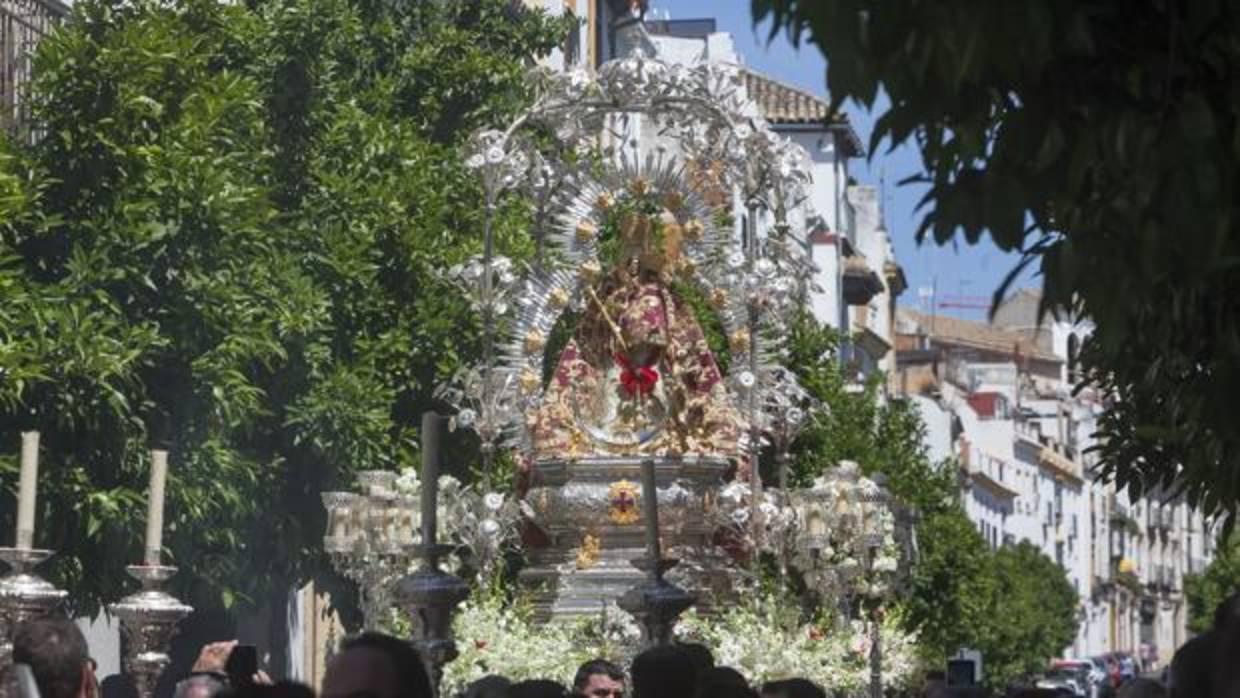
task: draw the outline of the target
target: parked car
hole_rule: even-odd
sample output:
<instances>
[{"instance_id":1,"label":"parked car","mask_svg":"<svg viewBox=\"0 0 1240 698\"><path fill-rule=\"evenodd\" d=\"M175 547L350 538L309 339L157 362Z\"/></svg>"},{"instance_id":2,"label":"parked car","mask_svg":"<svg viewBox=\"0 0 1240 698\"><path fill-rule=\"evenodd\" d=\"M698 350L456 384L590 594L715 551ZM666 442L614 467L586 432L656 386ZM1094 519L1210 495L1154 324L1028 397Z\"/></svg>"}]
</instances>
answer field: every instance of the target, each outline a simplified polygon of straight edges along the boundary
<instances>
[{"instance_id":1,"label":"parked car","mask_svg":"<svg viewBox=\"0 0 1240 698\"><path fill-rule=\"evenodd\" d=\"M1087 675L1078 669L1069 667L1062 667L1049 670L1041 679L1037 680L1035 684L1037 688L1050 689L1065 691L1075 698L1090 698L1087 689Z\"/></svg>"},{"instance_id":2,"label":"parked car","mask_svg":"<svg viewBox=\"0 0 1240 698\"><path fill-rule=\"evenodd\" d=\"M1052 661L1052 669L1069 669L1080 673L1088 698L1106 698L1113 693L1105 663L1100 660L1067 658Z\"/></svg>"}]
</instances>

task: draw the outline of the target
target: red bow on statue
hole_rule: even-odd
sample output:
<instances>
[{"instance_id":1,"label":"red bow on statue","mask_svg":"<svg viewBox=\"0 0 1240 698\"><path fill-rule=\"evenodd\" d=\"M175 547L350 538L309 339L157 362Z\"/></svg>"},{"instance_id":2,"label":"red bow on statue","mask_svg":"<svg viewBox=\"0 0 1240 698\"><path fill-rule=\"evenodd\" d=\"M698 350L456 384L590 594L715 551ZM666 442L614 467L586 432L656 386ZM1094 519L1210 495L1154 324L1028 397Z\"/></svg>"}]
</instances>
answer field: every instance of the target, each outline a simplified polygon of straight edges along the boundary
<instances>
[{"instance_id":1,"label":"red bow on statue","mask_svg":"<svg viewBox=\"0 0 1240 698\"><path fill-rule=\"evenodd\" d=\"M630 398L639 395L646 395L652 392L659 378L658 371L648 366L642 366L634 368L628 360L621 355L617 354L613 358L621 368L620 380L622 389Z\"/></svg>"}]
</instances>

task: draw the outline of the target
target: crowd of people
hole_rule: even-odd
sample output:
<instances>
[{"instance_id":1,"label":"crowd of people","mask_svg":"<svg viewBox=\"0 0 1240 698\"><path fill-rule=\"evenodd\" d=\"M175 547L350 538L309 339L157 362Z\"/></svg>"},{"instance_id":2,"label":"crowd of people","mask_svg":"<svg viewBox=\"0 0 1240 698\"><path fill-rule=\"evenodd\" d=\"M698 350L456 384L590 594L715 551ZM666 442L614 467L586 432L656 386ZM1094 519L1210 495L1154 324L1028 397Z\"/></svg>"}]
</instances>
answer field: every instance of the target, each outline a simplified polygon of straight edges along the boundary
<instances>
[{"instance_id":1,"label":"crowd of people","mask_svg":"<svg viewBox=\"0 0 1240 698\"><path fill-rule=\"evenodd\" d=\"M823 688L803 679L790 679L753 686L736 669L716 665L709 648L694 644L655 646L636 656L627 669L601 657L581 665L571 687L549 680L511 681L499 675L485 677L469 685L458 698L771 698L827 698ZM318 698L431 698L435 695L424 660L410 642L379 633L368 632L346 639L328 664ZM1168 684L1148 679L1129 680L1119 691L1119 698L1240 698L1240 594L1235 594L1216 611L1214 628L1183 645L1172 663ZM85 638L76 624L66 619L46 618L25 622L13 635L12 664L29 670L38 698L100 698L99 686ZM316 698L313 689L291 681L273 681L262 671L241 678L226 671L235 642L218 642L203 647L191 673L176 685L174 698ZM924 694L926 698L988 698L994 695L979 687L930 686ZM1049 689L1015 688L1006 693L1013 698L1054 698L1062 694ZM34 698L33 691L15 691L19 698Z\"/></svg>"}]
</instances>

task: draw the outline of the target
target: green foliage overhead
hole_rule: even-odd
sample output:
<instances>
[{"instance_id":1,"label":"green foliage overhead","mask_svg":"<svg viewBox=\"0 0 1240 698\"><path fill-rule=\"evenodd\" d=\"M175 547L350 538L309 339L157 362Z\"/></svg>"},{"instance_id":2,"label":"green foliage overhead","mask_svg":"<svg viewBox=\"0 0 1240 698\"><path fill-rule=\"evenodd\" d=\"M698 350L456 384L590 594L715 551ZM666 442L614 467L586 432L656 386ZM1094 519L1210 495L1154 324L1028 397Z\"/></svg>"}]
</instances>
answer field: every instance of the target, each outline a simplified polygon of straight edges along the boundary
<instances>
[{"instance_id":1,"label":"green foliage overhead","mask_svg":"<svg viewBox=\"0 0 1240 698\"><path fill-rule=\"evenodd\" d=\"M925 427L913 403L881 395L881 376L862 386L850 385L837 357L838 333L803 311L794 316L789 333L790 364L804 387L824 407L793 445L792 481L803 485L842 460L856 461L867 475L882 474L893 497L916 513L917 558L898 602L903 610L902 619L916 632L928 665L941 666L962 647L983 652L986 682L997 688L1045 667L1045 661L1060 654L1075 638L1077 597L1062 568L1028 543L992 551L959 503L958 466L953 460L932 464L925 451Z\"/></svg>"},{"instance_id":2,"label":"green foliage overhead","mask_svg":"<svg viewBox=\"0 0 1240 698\"><path fill-rule=\"evenodd\" d=\"M943 243L961 234L971 243L987 233L1001 249L1023 252L1023 265L1036 263L1044 279L1044 309L1092 319L1097 329L1082 349L1082 369L1111 403L1099 426L1100 466L1136 496L1153 487L1179 487L1208 514L1235 513L1240 503L1240 433L1234 427L1235 396L1240 393L1240 253L1240 191L1240 124L1234 107L1240 86L1240 18L1229 3L1156 0L1007 3L835 0L751 0L755 21L773 20L772 30L815 44L828 58L827 86L838 104L850 99L871 107L884 92L891 105L876 122L870 148L912 140L921 151L924 170L914 179L928 186L919 234Z\"/></svg>"},{"instance_id":3,"label":"green foliage overhead","mask_svg":"<svg viewBox=\"0 0 1240 698\"><path fill-rule=\"evenodd\" d=\"M1240 591L1240 533L1233 533L1224 545L1220 546L1215 557L1201 574L1186 575L1183 581L1184 593L1188 609L1188 629L1195 633L1202 633L1211 629L1214 625L1215 612L1226 599Z\"/></svg>"},{"instance_id":4,"label":"green foliage overhead","mask_svg":"<svg viewBox=\"0 0 1240 698\"><path fill-rule=\"evenodd\" d=\"M365 0L278 0L250 5L198 0L126 3L76 2L70 22L38 47L33 93L37 146L0 148L0 413L0 472L11 489L18 430L35 427L44 432L39 543L59 550L53 573L83 613L122 595L123 565L138 559L149 443L171 445L167 548L189 600L202 608L264 598L324 571L320 491L351 486L354 470L414 463L419 412L433 407L432 389L475 353L478 331L467 307L439 274L481 248L481 188L462 163L459 145L473 128L510 113L524 101L527 61L557 46L567 25L500 0L436 3L388 3ZM498 249L521 260L533 249L521 231L525 205L517 199L500 210L496 224ZM463 475L474 446L457 436L448 443L450 463ZM0 514L12 517L11 497L5 496Z\"/></svg>"}]
</instances>

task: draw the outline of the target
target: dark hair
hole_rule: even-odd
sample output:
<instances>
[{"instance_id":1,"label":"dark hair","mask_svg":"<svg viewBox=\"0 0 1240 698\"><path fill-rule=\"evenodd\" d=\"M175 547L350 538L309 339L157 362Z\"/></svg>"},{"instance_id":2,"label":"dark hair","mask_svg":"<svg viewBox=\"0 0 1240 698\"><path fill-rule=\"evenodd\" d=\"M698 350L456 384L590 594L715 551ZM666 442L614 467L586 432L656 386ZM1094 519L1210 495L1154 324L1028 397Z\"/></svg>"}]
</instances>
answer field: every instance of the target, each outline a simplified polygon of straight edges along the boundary
<instances>
[{"instance_id":1,"label":"dark hair","mask_svg":"<svg viewBox=\"0 0 1240 698\"><path fill-rule=\"evenodd\" d=\"M730 667L714 667L699 675L697 694L700 698L709 698L717 696L721 698L749 698L756 695L740 672Z\"/></svg>"},{"instance_id":2,"label":"dark hair","mask_svg":"<svg viewBox=\"0 0 1240 698\"><path fill-rule=\"evenodd\" d=\"M1228 597L1216 607L1213 620L1213 629L1221 631L1228 623L1229 619L1233 622L1240 620L1240 591Z\"/></svg>"},{"instance_id":3,"label":"dark hair","mask_svg":"<svg viewBox=\"0 0 1240 698\"><path fill-rule=\"evenodd\" d=\"M1178 698L1190 696L1207 696L1211 694L1213 676L1212 672L1214 656L1220 634L1219 630L1210 630L1187 641L1175 652L1170 667L1172 694Z\"/></svg>"},{"instance_id":4,"label":"dark hair","mask_svg":"<svg viewBox=\"0 0 1240 698\"><path fill-rule=\"evenodd\" d=\"M617 681L625 681L625 675L622 669L611 661L601 658L596 658L582 664L577 671L573 683L573 690L580 691L587 685L591 676L601 674Z\"/></svg>"},{"instance_id":5,"label":"dark hair","mask_svg":"<svg viewBox=\"0 0 1240 698\"><path fill-rule=\"evenodd\" d=\"M75 698L81 685L84 670L89 660L89 654L84 636L76 624L66 619L54 618L42 618L24 623L18 627L13 640L12 663L29 665L42 698Z\"/></svg>"},{"instance_id":6,"label":"dark hair","mask_svg":"<svg viewBox=\"0 0 1240 698\"><path fill-rule=\"evenodd\" d=\"M764 696L771 696L775 698L826 698L825 691L815 683L803 678L793 678L766 683L762 686L760 693Z\"/></svg>"},{"instance_id":7,"label":"dark hair","mask_svg":"<svg viewBox=\"0 0 1240 698\"><path fill-rule=\"evenodd\" d=\"M365 632L344 640L341 645L341 652L357 649L369 649L384 654L390 662L397 678L396 694L397 698L432 698L433 692L422 657L411 644L403 640L379 632Z\"/></svg>"},{"instance_id":8,"label":"dark hair","mask_svg":"<svg viewBox=\"0 0 1240 698\"><path fill-rule=\"evenodd\" d=\"M641 653L633 660L630 671L634 698L682 698L695 695L699 673L696 665L689 654L682 647L671 645L652 647Z\"/></svg>"},{"instance_id":9,"label":"dark hair","mask_svg":"<svg viewBox=\"0 0 1240 698\"><path fill-rule=\"evenodd\" d=\"M272 685L256 684L247 684L227 689L219 694L218 698L316 698L313 690L303 684L289 681L281 681Z\"/></svg>"},{"instance_id":10,"label":"dark hair","mask_svg":"<svg viewBox=\"0 0 1240 698\"><path fill-rule=\"evenodd\" d=\"M464 691L464 698L504 698L512 682L505 677L494 674L483 677L469 684Z\"/></svg>"},{"instance_id":11,"label":"dark hair","mask_svg":"<svg viewBox=\"0 0 1240 698\"><path fill-rule=\"evenodd\" d=\"M507 690L507 698L563 698L566 693L565 687L554 681L542 679L520 681L513 684Z\"/></svg>"},{"instance_id":12,"label":"dark hair","mask_svg":"<svg viewBox=\"0 0 1240 698\"><path fill-rule=\"evenodd\" d=\"M715 659L710 649L705 645L698 643L684 643L676 646L690 659L696 669L699 676L715 666Z\"/></svg>"}]
</instances>

